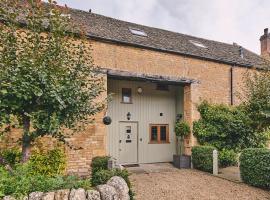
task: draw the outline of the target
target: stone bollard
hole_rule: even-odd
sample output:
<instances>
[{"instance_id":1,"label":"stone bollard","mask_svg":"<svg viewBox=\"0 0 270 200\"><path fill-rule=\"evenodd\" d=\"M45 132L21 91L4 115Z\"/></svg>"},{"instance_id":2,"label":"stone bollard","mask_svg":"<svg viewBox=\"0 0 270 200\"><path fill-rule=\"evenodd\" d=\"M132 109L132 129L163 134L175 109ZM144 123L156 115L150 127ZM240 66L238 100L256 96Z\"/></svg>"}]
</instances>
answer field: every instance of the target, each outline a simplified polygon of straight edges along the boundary
<instances>
[{"instance_id":1,"label":"stone bollard","mask_svg":"<svg viewBox=\"0 0 270 200\"><path fill-rule=\"evenodd\" d=\"M213 150L213 175L218 175L218 151L217 150Z\"/></svg>"}]
</instances>

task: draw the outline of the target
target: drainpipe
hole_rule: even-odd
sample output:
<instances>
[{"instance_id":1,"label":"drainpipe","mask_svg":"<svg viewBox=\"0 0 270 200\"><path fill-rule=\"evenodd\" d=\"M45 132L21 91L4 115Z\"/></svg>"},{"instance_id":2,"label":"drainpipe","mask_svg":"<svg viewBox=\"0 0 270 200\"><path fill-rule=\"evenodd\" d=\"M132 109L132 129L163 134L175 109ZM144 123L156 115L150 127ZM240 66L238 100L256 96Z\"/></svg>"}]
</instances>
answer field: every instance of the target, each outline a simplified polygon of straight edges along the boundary
<instances>
[{"instance_id":1,"label":"drainpipe","mask_svg":"<svg viewBox=\"0 0 270 200\"><path fill-rule=\"evenodd\" d=\"M232 65L230 69L230 101L231 105L234 105L234 95L233 97L234 89L233 84L234 80L234 76L232 75L234 75L233 71L234 65Z\"/></svg>"}]
</instances>

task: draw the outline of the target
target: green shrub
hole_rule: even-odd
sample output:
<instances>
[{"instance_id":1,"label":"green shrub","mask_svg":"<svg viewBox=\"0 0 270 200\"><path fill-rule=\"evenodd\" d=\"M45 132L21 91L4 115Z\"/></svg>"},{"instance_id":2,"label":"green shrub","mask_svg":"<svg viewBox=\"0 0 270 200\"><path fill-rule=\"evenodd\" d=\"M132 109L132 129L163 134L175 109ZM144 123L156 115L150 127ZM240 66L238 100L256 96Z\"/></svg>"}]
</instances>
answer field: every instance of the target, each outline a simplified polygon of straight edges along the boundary
<instances>
[{"instance_id":1,"label":"green shrub","mask_svg":"<svg viewBox=\"0 0 270 200\"><path fill-rule=\"evenodd\" d=\"M88 179L84 180L74 176L61 176L51 177L40 174L31 174L32 170L29 164L20 164L14 167L12 173L3 168L0 168L0 195L4 196L9 195L16 196L14 197L20 198L27 195L32 192L38 191L45 192L62 189L80 188L91 189L91 184Z\"/></svg>"},{"instance_id":2,"label":"green shrub","mask_svg":"<svg viewBox=\"0 0 270 200\"><path fill-rule=\"evenodd\" d=\"M31 155L29 164L32 170L30 173L33 174L38 174L52 177L60 175L63 175L64 172L66 167L66 156L63 150L59 149L55 149L45 152L35 152Z\"/></svg>"},{"instance_id":3,"label":"green shrub","mask_svg":"<svg viewBox=\"0 0 270 200\"><path fill-rule=\"evenodd\" d=\"M130 198L131 200L134 199L134 194L132 190L131 185L129 178L129 174L127 170L114 169L110 170L108 168L108 162L110 158L111 157L105 156L103 157L96 157L92 159L91 167L92 171L92 173L91 182L93 186L96 186L101 184L105 184L111 177L115 176L119 176L123 178L126 182L129 188L129 192Z\"/></svg>"},{"instance_id":4,"label":"green shrub","mask_svg":"<svg viewBox=\"0 0 270 200\"><path fill-rule=\"evenodd\" d=\"M256 148L249 148L251 149L246 149L241 153L240 160L240 171L242 180L246 183L255 186L270 189L270 150L268 149Z\"/></svg>"},{"instance_id":5,"label":"green shrub","mask_svg":"<svg viewBox=\"0 0 270 200\"><path fill-rule=\"evenodd\" d=\"M105 156L100 157L102 156L98 157L96 157L92 159L91 167L92 171L92 174L94 174L99 171L102 170L107 170L108 168L108 162L110 158L111 157Z\"/></svg>"},{"instance_id":6,"label":"green shrub","mask_svg":"<svg viewBox=\"0 0 270 200\"><path fill-rule=\"evenodd\" d=\"M183 137L187 136L190 132L190 127L188 123L183 121L178 121L180 122L176 122L175 127L175 133L177 137Z\"/></svg>"},{"instance_id":7,"label":"green shrub","mask_svg":"<svg viewBox=\"0 0 270 200\"><path fill-rule=\"evenodd\" d=\"M253 120L251 120L247 112L243 107L239 106L231 106L220 104L216 104L212 105L205 101L197 107L200 113L201 119L194 122L193 130L194 134L198 140L201 145L210 145L215 147L219 150L226 149L235 150L233 151L238 152L243 149L251 147L261 147L265 145L269 137L269 133L265 132L258 131L253 125Z\"/></svg>"},{"instance_id":8,"label":"green shrub","mask_svg":"<svg viewBox=\"0 0 270 200\"><path fill-rule=\"evenodd\" d=\"M219 166L221 167L236 166L237 164L237 154L232 150L228 150L224 149L218 152Z\"/></svg>"},{"instance_id":9,"label":"green shrub","mask_svg":"<svg viewBox=\"0 0 270 200\"><path fill-rule=\"evenodd\" d=\"M215 150L215 148L211 146L196 146L192 148L192 160L193 166L196 170L197 169L208 172L212 172L213 170L213 150Z\"/></svg>"},{"instance_id":10,"label":"green shrub","mask_svg":"<svg viewBox=\"0 0 270 200\"><path fill-rule=\"evenodd\" d=\"M131 183L129 179L129 172L126 170L115 169L111 170L102 169L98 171L97 171L93 174L92 175L91 182L93 186L101 185L102 184L106 184L106 183L111 177L116 176L122 177L126 182L129 188L129 192L130 198L131 200L134 199L134 194L131 187Z\"/></svg>"},{"instance_id":11,"label":"green shrub","mask_svg":"<svg viewBox=\"0 0 270 200\"><path fill-rule=\"evenodd\" d=\"M18 163L19 163L22 155L20 150L14 148L12 149L6 149L2 151L1 151L0 155L4 160L5 164L7 164L11 166L13 166Z\"/></svg>"}]
</instances>

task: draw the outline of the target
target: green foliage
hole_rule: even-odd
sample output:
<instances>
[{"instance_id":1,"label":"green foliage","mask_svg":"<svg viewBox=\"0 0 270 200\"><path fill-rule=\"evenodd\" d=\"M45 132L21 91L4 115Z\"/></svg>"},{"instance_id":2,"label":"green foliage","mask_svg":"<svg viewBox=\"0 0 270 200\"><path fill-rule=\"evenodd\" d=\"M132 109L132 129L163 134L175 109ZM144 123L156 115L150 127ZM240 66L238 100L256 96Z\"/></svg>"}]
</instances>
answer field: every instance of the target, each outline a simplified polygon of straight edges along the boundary
<instances>
[{"instance_id":1,"label":"green foliage","mask_svg":"<svg viewBox=\"0 0 270 200\"><path fill-rule=\"evenodd\" d=\"M177 137L177 155L182 155L184 151L184 137L191 133L190 127L188 123L184 121L177 121L175 124L175 133Z\"/></svg>"},{"instance_id":2,"label":"green foliage","mask_svg":"<svg viewBox=\"0 0 270 200\"><path fill-rule=\"evenodd\" d=\"M68 8L64 9L57 6L55 1L49 1L46 7L38 0L29 0L25 1L17 0L0 0L0 11L1 19L6 21L0 25L0 129L7 127L13 123L12 118L16 118L23 129L24 133L22 139L24 161L28 159L29 155L25 154L36 138L48 135L54 137L63 142L66 142L65 138L69 136L63 134L63 130L67 129L71 130L72 134L82 129L88 123L92 121L94 115L102 110L104 106L104 102L96 100L104 90L104 82L98 68L94 64L91 56L92 50L85 36L83 31L78 29L64 14L68 14ZM19 28L18 18L21 13L25 14L24 23L24 29ZM75 35L70 32L81 33Z\"/></svg>"},{"instance_id":3,"label":"green foliage","mask_svg":"<svg viewBox=\"0 0 270 200\"><path fill-rule=\"evenodd\" d=\"M237 164L237 154L232 150L228 150L224 149L218 152L219 166L221 167L236 166Z\"/></svg>"},{"instance_id":4,"label":"green foliage","mask_svg":"<svg viewBox=\"0 0 270 200\"><path fill-rule=\"evenodd\" d=\"M248 72L245 77L244 83L245 83L244 91L242 96L243 104L252 122L252 127L258 131L262 132L269 128L270 126L270 73L269 69L264 71L260 71L260 73Z\"/></svg>"},{"instance_id":5,"label":"green foliage","mask_svg":"<svg viewBox=\"0 0 270 200\"><path fill-rule=\"evenodd\" d=\"M96 186L102 184L106 184L106 183L111 177L116 176L122 177L126 182L129 188L129 191L130 199L132 199L134 198L134 194L131 188L131 184L129 178L129 172L126 170L115 169L111 170L101 169L92 175L91 181L93 186Z\"/></svg>"},{"instance_id":6,"label":"green foliage","mask_svg":"<svg viewBox=\"0 0 270 200\"><path fill-rule=\"evenodd\" d=\"M38 191L45 192L62 189L80 188L91 189L91 184L89 180L82 180L77 177L73 176L62 176L50 177L39 174L32 175L32 171L31 166L27 164L19 165L15 167L11 173L3 168L0 168L0 193L2 196L11 195L20 198L27 195L32 192Z\"/></svg>"},{"instance_id":7,"label":"green foliage","mask_svg":"<svg viewBox=\"0 0 270 200\"><path fill-rule=\"evenodd\" d=\"M54 177L59 175L63 175L64 172L66 167L66 156L63 150L59 149L54 149L46 152L36 152L31 155L30 159L29 164L31 168L32 169L30 173L34 175L43 175L51 177Z\"/></svg>"},{"instance_id":8,"label":"green foliage","mask_svg":"<svg viewBox=\"0 0 270 200\"><path fill-rule=\"evenodd\" d=\"M240 171L242 180L246 183L255 186L270 189L270 151L269 149L252 148L248 149L244 149L240 157Z\"/></svg>"},{"instance_id":9,"label":"green foliage","mask_svg":"<svg viewBox=\"0 0 270 200\"><path fill-rule=\"evenodd\" d=\"M102 169L98 171L95 172L97 173L92 174L91 182L93 186L96 186L101 184L105 184L110 178L114 176L115 172L115 170L110 170Z\"/></svg>"},{"instance_id":10,"label":"green foliage","mask_svg":"<svg viewBox=\"0 0 270 200\"><path fill-rule=\"evenodd\" d=\"M13 148L14 149L5 149L0 152L0 158L1 156L4 160L4 164L7 164L11 166L12 167L16 164L20 162L21 156L21 151L17 149Z\"/></svg>"},{"instance_id":11,"label":"green foliage","mask_svg":"<svg viewBox=\"0 0 270 200\"><path fill-rule=\"evenodd\" d=\"M193 128L194 134L197 138L200 144L204 145L208 145L215 146L218 150L227 149L233 150L236 152L249 147L260 147L265 145L269 137L269 133L265 132L261 132L253 128L252 123L253 123L246 110L241 106L233 107L225 105L211 105L205 101L197 107L201 115L201 119L195 122Z\"/></svg>"},{"instance_id":12,"label":"green foliage","mask_svg":"<svg viewBox=\"0 0 270 200\"><path fill-rule=\"evenodd\" d=\"M111 157L105 156L97 156L99 157L94 157L92 160L91 167L92 171L92 175L101 170L107 170L108 168L108 162L110 158Z\"/></svg>"},{"instance_id":13,"label":"green foliage","mask_svg":"<svg viewBox=\"0 0 270 200\"><path fill-rule=\"evenodd\" d=\"M195 146L193 147L192 148L192 160L193 166L196 170L197 169L208 172L212 172L213 170L213 150L215 150L215 148L211 146Z\"/></svg>"},{"instance_id":14,"label":"green foliage","mask_svg":"<svg viewBox=\"0 0 270 200\"><path fill-rule=\"evenodd\" d=\"M91 183L93 187L101 184L106 184L106 183L111 177L116 176L122 177L126 182L129 188L129 195L131 200L133 200L135 195L133 191L132 192L132 187L129 178L129 172L126 170L115 169L109 170L108 167L108 162L110 158L111 157L105 156L101 156L103 157L96 157L92 159L91 167L92 171Z\"/></svg>"},{"instance_id":15,"label":"green foliage","mask_svg":"<svg viewBox=\"0 0 270 200\"><path fill-rule=\"evenodd\" d=\"M177 123L176 121L175 128L175 133L177 137L184 137L188 135L189 133L190 135L190 127L188 123L183 121L178 121Z\"/></svg>"}]
</instances>

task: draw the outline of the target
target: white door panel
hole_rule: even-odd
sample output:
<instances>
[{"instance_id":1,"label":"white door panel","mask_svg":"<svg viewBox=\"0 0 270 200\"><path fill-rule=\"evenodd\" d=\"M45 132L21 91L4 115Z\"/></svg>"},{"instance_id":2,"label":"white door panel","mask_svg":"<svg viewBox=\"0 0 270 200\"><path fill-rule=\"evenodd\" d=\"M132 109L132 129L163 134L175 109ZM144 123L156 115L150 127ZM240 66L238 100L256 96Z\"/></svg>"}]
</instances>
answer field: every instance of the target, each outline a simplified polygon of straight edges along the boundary
<instances>
[{"instance_id":1,"label":"white door panel","mask_svg":"<svg viewBox=\"0 0 270 200\"><path fill-rule=\"evenodd\" d=\"M137 127L137 123L125 122L119 122L119 162L122 164L133 164L138 162L138 138Z\"/></svg>"}]
</instances>

